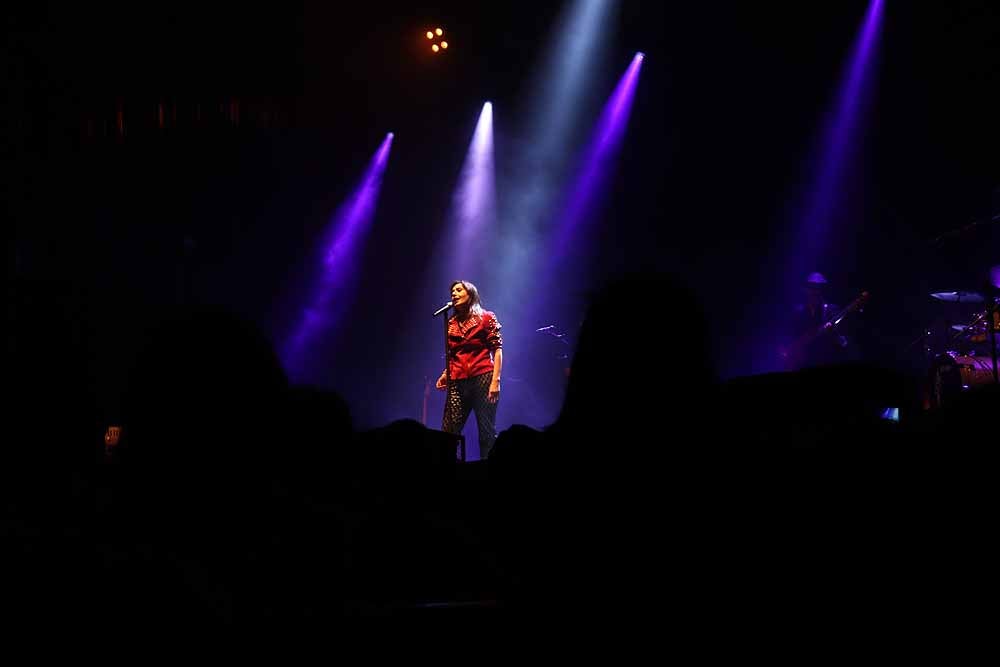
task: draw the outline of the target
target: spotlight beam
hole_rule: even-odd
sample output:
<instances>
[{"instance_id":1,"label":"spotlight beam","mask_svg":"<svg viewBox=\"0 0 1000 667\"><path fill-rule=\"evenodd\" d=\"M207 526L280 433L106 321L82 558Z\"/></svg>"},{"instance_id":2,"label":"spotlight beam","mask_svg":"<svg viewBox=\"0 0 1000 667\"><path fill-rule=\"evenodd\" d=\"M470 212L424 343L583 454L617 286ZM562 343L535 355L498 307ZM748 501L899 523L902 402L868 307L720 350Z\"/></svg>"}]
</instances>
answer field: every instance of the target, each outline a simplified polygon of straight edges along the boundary
<instances>
[{"instance_id":1,"label":"spotlight beam","mask_svg":"<svg viewBox=\"0 0 1000 667\"><path fill-rule=\"evenodd\" d=\"M810 191L804 203L804 212L798 224L797 244L792 250L798 261L792 263L793 278L788 284L799 284L802 276L816 262L822 248L829 242L830 222L836 207L837 195L841 187L850 149L854 142L854 137L866 96L866 85L881 19L883 0L871 0L842 81L833 113L829 117L824 130L820 136L821 148L814 157L816 166Z\"/></svg>"},{"instance_id":2,"label":"spotlight beam","mask_svg":"<svg viewBox=\"0 0 1000 667\"><path fill-rule=\"evenodd\" d=\"M866 13L848 55L830 112L815 137L804 179L807 185L797 194L798 199L789 216L786 247L776 250L781 260L771 275L776 296L761 314L760 321L783 322L793 304L801 297L800 286L808 273L823 265L824 249L831 244L832 221L844 210L843 181L855 142L856 128L861 120L880 28L883 0L870 0ZM787 332L777 330L776 326L761 327L752 345L752 373L782 370L783 366L776 353L777 343ZM842 229L841 234L856 232L851 229Z\"/></svg>"},{"instance_id":3,"label":"spotlight beam","mask_svg":"<svg viewBox=\"0 0 1000 667\"><path fill-rule=\"evenodd\" d=\"M553 247L554 252L563 253L580 239L582 226L602 194L609 169L609 162L618 152L630 113L644 57L643 53L637 53L611 95L604 108L582 161L582 167L575 180L559 220L559 226Z\"/></svg>"},{"instance_id":4,"label":"spotlight beam","mask_svg":"<svg viewBox=\"0 0 1000 667\"><path fill-rule=\"evenodd\" d=\"M452 207L452 227L459 244L454 253L453 264L460 275L465 275L472 265L481 263L481 258L475 255L480 248L473 247L477 240L483 240L495 230L491 229L496 217L496 200L493 131L493 108L491 102L486 102L483 107L462 168L459 184L453 196Z\"/></svg>"},{"instance_id":5,"label":"spotlight beam","mask_svg":"<svg viewBox=\"0 0 1000 667\"><path fill-rule=\"evenodd\" d=\"M506 195L502 204L503 233L498 246L498 264L494 271L497 282L505 286L505 292L494 298L498 308L507 312L525 302L524 296L543 262L549 261L543 252L548 237L554 230L549 215L558 202L559 185L566 174L581 111L586 105L594 71L599 69L608 44L602 37L605 27L612 22L618 5L607 0L575 0L567 5L557 24L552 42L532 86L533 120L524 132L523 147L513 158L514 164L504 188Z\"/></svg>"},{"instance_id":6,"label":"spotlight beam","mask_svg":"<svg viewBox=\"0 0 1000 667\"><path fill-rule=\"evenodd\" d=\"M482 280L483 253L495 242L497 211L493 131L493 105L487 101L482 108L454 189L445 222L434 245L435 251L427 269L425 286L431 294L440 295L442 281L452 280L459 275L472 275L464 272L478 268L477 279Z\"/></svg>"},{"instance_id":7,"label":"spotlight beam","mask_svg":"<svg viewBox=\"0 0 1000 667\"><path fill-rule=\"evenodd\" d=\"M321 333L337 325L346 308L347 290L365 234L373 217L394 134L388 133L369 164L356 189L332 217L328 239L323 254L321 275L299 323L285 344L282 357L290 375L301 368L308 345Z\"/></svg>"}]
</instances>

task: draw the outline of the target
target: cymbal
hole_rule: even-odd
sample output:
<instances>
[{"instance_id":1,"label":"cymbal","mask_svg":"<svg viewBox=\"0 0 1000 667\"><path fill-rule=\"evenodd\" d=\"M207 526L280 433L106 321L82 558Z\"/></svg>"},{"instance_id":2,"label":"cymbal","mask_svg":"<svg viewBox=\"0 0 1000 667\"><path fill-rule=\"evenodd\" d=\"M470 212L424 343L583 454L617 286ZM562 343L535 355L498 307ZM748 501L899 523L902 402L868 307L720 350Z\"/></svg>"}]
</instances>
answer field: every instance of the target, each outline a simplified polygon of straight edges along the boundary
<instances>
[{"instance_id":1,"label":"cymbal","mask_svg":"<svg viewBox=\"0 0 1000 667\"><path fill-rule=\"evenodd\" d=\"M960 291L951 291L949 292L943 292L931 293L930 296L938 300L948 302L975 303L980 303L984 301L984 297L980 294L976 292Z\"/></svg>"}]
</instances>

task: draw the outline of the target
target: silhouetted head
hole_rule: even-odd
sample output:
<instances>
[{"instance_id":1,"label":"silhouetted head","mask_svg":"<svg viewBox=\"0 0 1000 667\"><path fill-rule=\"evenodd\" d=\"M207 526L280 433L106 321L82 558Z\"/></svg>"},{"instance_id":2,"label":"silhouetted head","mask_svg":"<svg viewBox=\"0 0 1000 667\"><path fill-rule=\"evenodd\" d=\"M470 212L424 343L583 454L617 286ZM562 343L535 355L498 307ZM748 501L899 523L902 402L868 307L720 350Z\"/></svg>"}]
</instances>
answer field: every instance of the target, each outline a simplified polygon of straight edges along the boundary
<instances>
[{"instance_id":1,"label":"silhouetted head","mask_svg":"<svg viewBox=\"0 0 1000 667\"><path fill-rule=\"evenodd\" d=\"M820 304L824 302L824 297L827 281L825 277L819 272L813 272L807 278L803 286L803 291L807 303L814 304Z\"/></svg>"},{"instance_id":2,"label":"silhouetted head","mask_svg":"<svg viewBox=\"0 0 1000 667\"><path fill-rule=\"evenodd\" d=\"M131 462L153 466L237 466L257 457L271 436L280 413L287 383L282 369L270 345L254 326L223 310L200 308L183 310L166 318L152 328L142 345L131 375L126 410L128 438L123 444L122 458Z\"/></svg>"},{"instance_id":3,"label":"silhouetted head","mask_svg":"<svg viewBox=\"0 0 1000 667\"><path fill-rule=\"evenodd\" d=\"M708 406L708 393L716 381L705 316L693 292L677 280L664 274L648 273L634 275L613 281L594 294L581 328L558 425L565 428L634 434L672 428L682 420L695 420Z\"/></svg>"}]
</instances>

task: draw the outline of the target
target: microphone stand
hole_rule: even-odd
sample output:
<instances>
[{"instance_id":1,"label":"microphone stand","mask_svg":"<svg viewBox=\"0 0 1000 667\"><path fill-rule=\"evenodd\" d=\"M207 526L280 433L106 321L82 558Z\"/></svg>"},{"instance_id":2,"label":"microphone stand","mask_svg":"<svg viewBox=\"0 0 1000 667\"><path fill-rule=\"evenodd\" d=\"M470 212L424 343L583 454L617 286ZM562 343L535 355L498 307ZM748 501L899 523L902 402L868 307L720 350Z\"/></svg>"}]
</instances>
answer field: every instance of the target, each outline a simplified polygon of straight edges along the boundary
<instances>
[{"instance_id":1,"label":"microphone stand","mask_svg":"<svg viewBox=\"0 0 1000 667\"><path fill-rule=\"evenodd\" d=\"M442 318L444 335L444 351L446 382L446 392L445 401L447 402L450 391L451 384L450 367L450 360L448 356L448 329L449 319L446 310Z\"/></svg>"},{"instance_id":2,"label":"microphone stand","mask_svg":"<svg viewBox=\"0 0 1000 667\"><path fill-rule=\"evenodd\" d=\"M448 326L449 320L447 311L453 307L452 301L450 301L432 314L435 317L442 314L444 334L444 354L445 364L446 386L446 404L448 399L447 394L450 390L451 383L450 366L448 355Z\"/></svg>"},{"instance_id":3,"label":"microphone stand","mask_svg":"<svg viewBox=\"0 0 1000 667\"><path fill-rule=\"evenodd\" d=\"M445 402L447 411L447 403L450 394L452 382L450 371L450 360L448 356L448 330L449 319L446 311L454 307L450 301L444 306L434 313L434 316L443 315L444 349L445 362L446 390ZM466 462L466 445L464 436L457 434L459 446L458 456L460 461Z\"/></svg>"}]
</instances>

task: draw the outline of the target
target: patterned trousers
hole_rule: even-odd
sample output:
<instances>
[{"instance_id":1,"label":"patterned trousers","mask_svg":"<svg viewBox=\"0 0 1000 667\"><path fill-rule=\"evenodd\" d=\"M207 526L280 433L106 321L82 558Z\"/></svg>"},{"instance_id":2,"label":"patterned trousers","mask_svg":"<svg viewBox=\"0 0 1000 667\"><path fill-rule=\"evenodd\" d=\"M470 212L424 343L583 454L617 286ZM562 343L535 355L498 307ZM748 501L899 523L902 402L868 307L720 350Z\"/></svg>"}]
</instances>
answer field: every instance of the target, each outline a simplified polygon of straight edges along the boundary
<instances>
[{"instance_id":1,"label":"patterned trousers","mask_svg":"<svg viewBox=\"0 0 1000 667\"><path fill-rule=\"evenodd\" d=\"M487 458L496 438L495 426L498 403L490 403L488 399L489 388L492 378L492 373L486 373L469 379L453 380L449 386L443 416L442 430L449 433L458 434L462 431L471 411L475 412L478 428L480 455L481 460Z\"/></svg>"}]
</instances>

